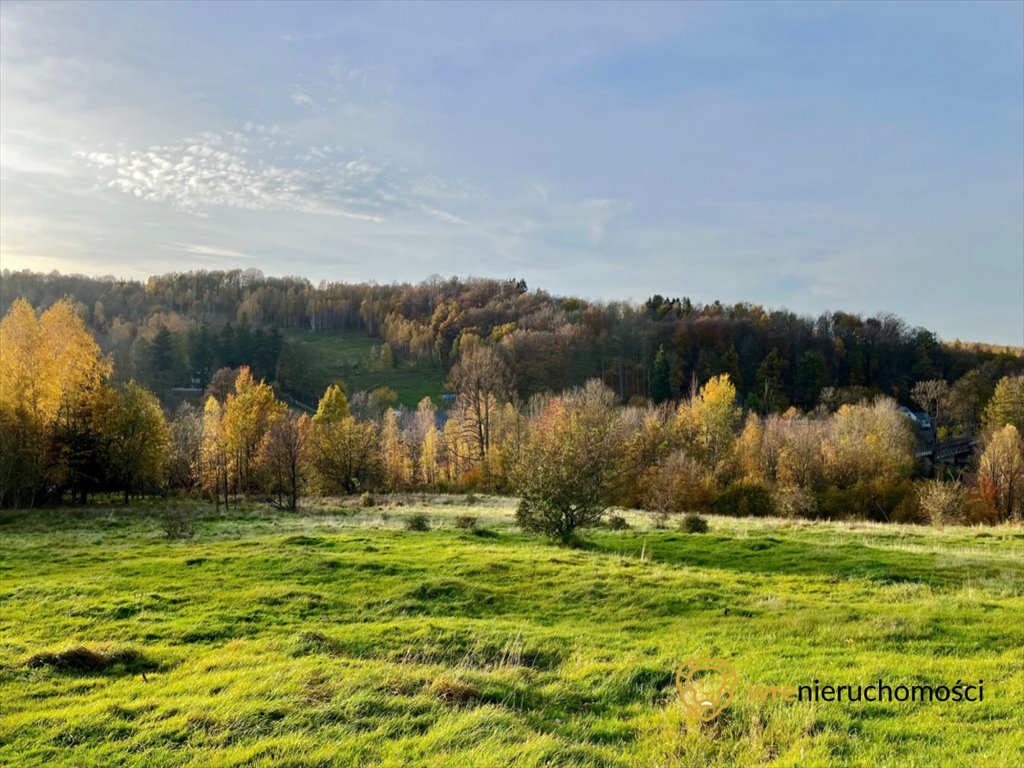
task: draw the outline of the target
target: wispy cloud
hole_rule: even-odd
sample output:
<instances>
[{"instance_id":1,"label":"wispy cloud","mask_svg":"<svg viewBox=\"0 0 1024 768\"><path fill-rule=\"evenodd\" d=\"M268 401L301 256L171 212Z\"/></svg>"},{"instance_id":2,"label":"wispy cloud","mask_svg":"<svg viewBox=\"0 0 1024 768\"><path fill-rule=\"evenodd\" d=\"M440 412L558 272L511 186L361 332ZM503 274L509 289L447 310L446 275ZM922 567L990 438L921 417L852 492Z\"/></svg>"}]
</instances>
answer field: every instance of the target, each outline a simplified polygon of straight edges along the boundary
<instances>
[{"instance_id":1,"label":"wispy cloud","mask_svg":"<svg viewBox=\"0 0 1024 768\"><path fill-rule=\"evenodd\" d=\"M216 259L235 260L240 259L251 260L257 257L236 250L215 246L195 244L175 244L169 247L178 252L191 254L202 257L208 257Z\"/></svg>"},{"instance_id":2,"label":"wispy cloud","mask_svg":"<svg viewBox=\"0 0 1024 768\"><path fill-rule=\"evenodd\" d=\"M416 211L449 223L465 223L462 218L430 203L437 197L451 198L453 187L431 179L417 179L400 170L347 154L340 144L289 148L290 140L281 138L276 126L248 125L243 132L205 132L177 143L133 149L124 146L78 153L78 157L96 173L100 185L144 201L168 204L178 210L202 216L219 207L258 211L273 210L342 217L379 222L399 212Z\"/></svg>"}]
</instances>

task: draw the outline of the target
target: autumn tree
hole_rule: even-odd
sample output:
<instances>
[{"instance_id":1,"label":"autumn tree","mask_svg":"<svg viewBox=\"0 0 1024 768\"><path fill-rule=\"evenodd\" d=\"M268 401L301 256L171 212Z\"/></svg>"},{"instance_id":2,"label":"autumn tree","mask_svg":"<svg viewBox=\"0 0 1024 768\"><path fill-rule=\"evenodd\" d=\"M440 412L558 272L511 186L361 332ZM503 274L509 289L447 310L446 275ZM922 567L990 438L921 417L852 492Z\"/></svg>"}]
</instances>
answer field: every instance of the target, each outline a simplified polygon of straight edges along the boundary
<instances>
[{"instance_id":1,"label":"autumn tree","mask_svg":"<svg viewBox=\"0 0 1024 768\"><path fill-rule=\"evenodd\" d=\"M978 475L983 494L992 502L1000 521L1019 520L1024 516L1024 441L1015 425L1008 423L1000 429L992 434L980 459Z\"/></svg>"},{"instance_id":2,"label":"autumn tree","mask_svg":"<svg viewBox=\"0 0 1024 768\"><path fill-rule=\"evenodd\" d=\"M130 492L144 492L147 487L162 485L164 480L170 437L164 415L156 396L132 380L116 391L99 427L103 442L109 481L124 494L124 503L128 504Z\"/></svg>"},{"instance_id":3,"label":"autumn tree","mask_svg":"<svg viewBox=\"0 0 1024 768\"><path fill-rule=\"evenodd\" d=\"M382 456L385 484L390 490L400 490L406 487L411 478L411 471L410 460L406 444L401 433L399 422L399 415L397 411L389 408L383 415L380 434Z\"/></svg>"},{"instance_id":4,"label":"autumn tree","mask_svg":"<svg viewBox=\"0 0 1024 768\"><path fill-rule=\"evenodd\" d=\"M564 543L571 542L579 529L591 527L599 521L606 505L606 493L622 443L622 437L614 407L616 398L612 391L595 379L584 387L550 401L531 431L517 474L517 486L521 499L517 512L517 521L524 530L541 533Z\"/></svg>"},{"instance_id":5,"label":"autumn tree","mask_svg":"<svg viewBox=\"0 0 1024 768\"><path fill-rule=\"evenodd\" d=\"M378 431L374 422L360 422L348 413L348 404L346 396L339 386L333 385L326 390L312 421L308 439L311 465L320 489L327 493L353 493L366 489L379 481L381 473L381 454Z\"/></svg>"},{"instance_id":6,"label":"autumn tree","mask_svg":"<svg viewBox=\"0 0 1024 768\"><path fill-rule=\"evenodd\" d=\"M424 397L419 403L411 424L409 453L412 464L412 478L414 483L421 486L433 486L439 478L438 458L439 438L436 416L437 409L430 397Z\"/></svg>"},{"instance_id":7,"label":"autumn tree","mask_svg":"<svg viewBox=\"0 0 1024 768\"><path fill-rule=\"evenodd\" d=\"M715 497L714 481L707 469L699 462L687 455L685 451L680 450L671 454L648 474L647 495L645 507L653 512L657 523L662 526L670 515L675 514L706 511Z\"/></svg>"},{"instance_id":8,"label":"autumn tree","mask_svg":"<svg viewBox=\"0 0 1024 768\"><path fill-rule=\"evenodd\" d=\"M85 327L72 302L66 298L57 302L38 317L28 302L18 299L0 324L0 425L6 433L0 440L16 447L13 457L3 462L6 466L0 477L7 476L11 485L0 490L0 498L33 502L49 489L70 489L79 500L84 500L90 491L99 489L105 481L102 448L97 431L97 409L107 396L111 362L100 354L99 346Z\"/></svg>"},{"instance_id":9,"label":"autumn tree","mask_svg":"<svg viewBox=\"0 0 1024 768\"><path fill-rule=\"evenodd\" d=\"M985 405L990 400L994 390L994 384L977 369L973 369L964 375L953 384L950 391L949 413L954 429L961 433L972 433L976 431L981 423Z\"/></svg>"},{"instance_id":10,"label":"autumn tree","mask_svg":"<svg viewBox=\"0 0 1024 768\"><path fill-rule=\"evenodd\" d=\"M309 417L305 415L295 418L287 413L273 422L266 434L260 447L259 460L267 478L269 489L274 498L274 503L278 508L297 511L299 498L305 488L307 480L307 467L306 446L311 424Z\"/></svg>"},{"instance_id":11,"label":"autumn tree","mask_svg":"<svg viewBox=\"0 0 1024 768\"><path fill-rule=\"evenodd\" d=\"M243 492L254 490L259 484L254 472L260 467L257 460L260 447L274 423L285 415L286 406L275 397L272 387L262 381L254 381L248 367L242 366L235 383L235 393L228 395L224 408L224 439L230 462L236 490Z\"/></svg>"},{"instance_id":12,"label":"autumn tree","mask_svg":"<svg viewBox=\"0 0 1024 768\"><path fill-rule=\"evenodd\" d=\"M201 451L201 480L204 490L211 495L219 512L222 499L226 509L229 502L229 462L224 430L223 406L215 397L209 396L204 406Z\"/></svg>"},{"instance_id":13,"label":"autumn tree","mask_svg":"<svg viewBox=\"0 0 1024 768\"><path fill-rule=\"evenodd\" d=\"M58 301L37 319L34 310L24 299L18 299L0 325L0 346L4 363L0 367L0 402L13 410L23 409L46 425L57 418L60 408L83 393L95 391L111 373L110 361L101 356L99 347L76 313L70 299Z\"/></svg>"},{"instance_id":14,"label":"autumn tree","mask_svg":"<svg viewBox=\"0 0 1024 768\"><path fill-rule=\"evenodd\" d=\"M223 403L226 401L229 395L235 394L235 384L239 376L240 370L235 368L224 367L216 370L210 378L204 394L204 398L214 397L218 402Z\"/></svg>"},{"instance_id":15,"label":"autumn tree","mask_svg":"<svg viewBox=\"0 0 1024 768\"><path fill-rule=\"evenodd\" d=\"M860 481L879 481L890 482L909 477L913 468L915 440L907 419L900 414L894 401L887 398L881 398L872 404L843 405L833 417L824 450L827 456L827 470L831 481L842 487L852 485Z\"/></svg>"},{"instance_id":16,"label":"autumn tree","mask_svg":"<svg viewBox=\"0 0 1024 768\"><path fill-rule=\"evenodd\" d=\"M170 442L168 460L168 480L172 487L182 489L193 489L201 482L201 471L203 432L203 413L190 403L183 403L177 410L169 425Z\"/></svg>"},{"instance_id":17,"label":"autumn tree","mask_svg":"<svg viewBox=\"0 0 1024 768\"><path fill-rule=\"evenodd\" d=\"M735 439L735 431L742 412L736 404L736 390L727 375L713 376L689 401L680 405L677 411L677 427L683 436L684 441L693 456L704 463L711 471L720 474L725 471L733 450Z\"/></svg>"},{"instance_id":18,"label":"autumn tree","mask_svg":"<svg viewBox=\"0 0 1024 768\"><path fill-rule=\"evenodd\" d=\"M1008 424L1012 424L1017 429L1018 433L1024 433L1024 376L1008 376L1001 379L996 385L995 390L984 412L984 423L987 430L996 431Z\"/></svg>"},{"instance_id":19,"label":"autumn tree","mask_svg":"<svg viewBox=\"0 0 1024 768\"><path fill-rule=\"evenodd\" d=\"M505 361L491 348L478 343L463 353L451 372L449 386L456 395L456 409L459 413L461 422L467 430L476 458L481 461L485 459L491 438L492 413L509 398L511 387L511 375Z\"/></svg>"}]
</instances>

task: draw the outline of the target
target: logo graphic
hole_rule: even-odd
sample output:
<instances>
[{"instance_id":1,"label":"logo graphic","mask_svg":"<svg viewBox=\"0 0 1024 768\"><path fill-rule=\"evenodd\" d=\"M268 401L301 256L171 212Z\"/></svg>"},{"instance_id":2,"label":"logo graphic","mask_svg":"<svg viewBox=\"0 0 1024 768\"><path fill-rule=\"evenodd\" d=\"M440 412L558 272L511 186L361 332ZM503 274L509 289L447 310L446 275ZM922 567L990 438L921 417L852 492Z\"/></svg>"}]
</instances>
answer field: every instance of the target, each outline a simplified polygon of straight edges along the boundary
<instances>
[{"instance_id":1,"label":"logo graphic","mask_svg":"<svg viewBox=\"0 0 1024 768\"><path fill-rule=\"evenodd\" d=\"M687 660L676 672L676 684L683 707L689 717L705 722L711 721L730 705L738 686L738 677L730 662L717 658L698 658Z\"/></svg>"}]
</instances>

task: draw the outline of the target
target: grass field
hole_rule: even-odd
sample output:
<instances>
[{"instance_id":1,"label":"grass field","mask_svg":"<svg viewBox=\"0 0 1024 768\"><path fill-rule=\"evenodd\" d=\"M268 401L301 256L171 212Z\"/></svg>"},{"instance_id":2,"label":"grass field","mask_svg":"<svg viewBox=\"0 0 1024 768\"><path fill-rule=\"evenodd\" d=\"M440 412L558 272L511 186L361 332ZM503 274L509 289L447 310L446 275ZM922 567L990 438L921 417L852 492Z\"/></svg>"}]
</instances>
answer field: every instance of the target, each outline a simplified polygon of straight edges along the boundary
<instances>
[{"instance_id":1,"label":"grass field","mask_svg":"<svg viewBox=\"0 0 1024 768\"><path fill-rule=\"evenodd\" d=\"M368 365L373 349L381 343L362 332L350 331L313 331L290 329L282 334L290 341L300 345L312 354L318 365L316 375L319 381L316 387L320 392L336 380L345 381L350 394L361 390L370 391L382 386L390 387L397 393L400 403L407 408L413 408L425 397L430 397L440 406L448 371L438 367L418 364L400 364L386 371L372 371Z\"/></svg>"},{"instance_id":2,"label":"grass field","mask_svg":"<svg viewBox=\"0 0 1024 768\"><path fill-rule=\"evenodd\" d=\"M160 523L161 506L3 513L0 583L0 764L15 766L251 766L701 766L724 765L1016 766L1024 752L1024 585L1021 528L935 530L909 527L710 518L708 535L649 530L643 517L628 513L633 530L594 532L585 548L566 550L518 532L512 525L512 500L440 498L366 509L326 502L297 516L250 507L221 517L203 506L194 540L166 541ZM697 656L729 659L746 683L909 684L985 680L982 703L756 703L743 693L711 724L687 724L672 681L680 662ZM407 532L402 521L416 511L431 515L431 532ZM476 515L486 534L456 530L455 515Z\"/></svg>"}]
</instances>

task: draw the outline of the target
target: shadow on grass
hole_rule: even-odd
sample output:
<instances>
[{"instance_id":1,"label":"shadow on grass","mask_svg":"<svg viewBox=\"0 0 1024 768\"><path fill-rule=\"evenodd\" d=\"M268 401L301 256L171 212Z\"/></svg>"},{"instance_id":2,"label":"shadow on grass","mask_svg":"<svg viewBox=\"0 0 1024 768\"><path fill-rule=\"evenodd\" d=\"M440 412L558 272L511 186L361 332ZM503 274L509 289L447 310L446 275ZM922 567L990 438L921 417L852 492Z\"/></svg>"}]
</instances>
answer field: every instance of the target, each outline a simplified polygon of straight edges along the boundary
<instances>
[{"instance_id":1,"label":"shadow on grass","mask_svg":"<svg viewBox=\"0 0 1024 768\"><path fill-rule=\"evenodd\" d=\"M662 563L753 573L801 576L829 576L841 579L864 579L883 584L907 582L929 584L933 586L957 586L969 579L1012 578L1012 568L966 561L944 553L891 550L851 541L835 544L823 542L806 542L775 532L766 531L764 535L751 535L740 538L717 535L692 535L671 532L611 534L596 532L581 546L588 551L645 558Z\"/></svg>"}]
</instances>

